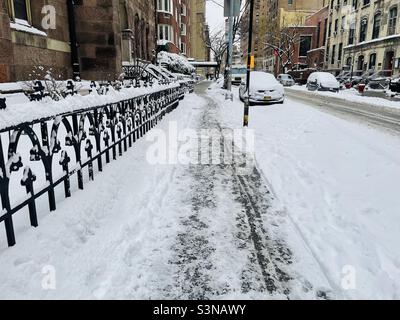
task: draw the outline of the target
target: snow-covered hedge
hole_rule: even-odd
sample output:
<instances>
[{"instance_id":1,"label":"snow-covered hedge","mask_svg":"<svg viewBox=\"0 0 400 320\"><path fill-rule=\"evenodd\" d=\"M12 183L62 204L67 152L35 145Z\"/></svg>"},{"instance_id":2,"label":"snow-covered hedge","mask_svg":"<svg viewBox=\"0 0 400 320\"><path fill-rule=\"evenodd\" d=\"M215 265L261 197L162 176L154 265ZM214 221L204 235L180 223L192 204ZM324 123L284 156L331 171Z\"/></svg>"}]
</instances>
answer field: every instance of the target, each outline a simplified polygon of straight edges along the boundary
<instances>
[{"instance_id":1,"label":"snow-covered hedge","mask_svg":"<svg viewBox=\"0 0 400 320\"><path fill-rule=\"evenodd\" d=\"M191 74L195 72L195 69L189 62L186 58L180 55L172 53L170 53L162 51L158 55L159 63L164 64L168 67L168 69L174 72L186 74Z\"/></svg>"}]
</instances>

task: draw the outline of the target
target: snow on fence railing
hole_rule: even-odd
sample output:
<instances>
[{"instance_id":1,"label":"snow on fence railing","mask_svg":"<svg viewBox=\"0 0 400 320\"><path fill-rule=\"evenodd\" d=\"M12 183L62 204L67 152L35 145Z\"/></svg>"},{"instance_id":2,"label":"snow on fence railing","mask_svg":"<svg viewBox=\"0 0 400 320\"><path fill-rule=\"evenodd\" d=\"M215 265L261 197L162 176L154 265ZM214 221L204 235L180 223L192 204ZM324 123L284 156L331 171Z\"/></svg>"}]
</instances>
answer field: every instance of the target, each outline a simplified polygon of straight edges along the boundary
<instances>
[{"instance_id":1,"label":"snow on fence railing","mask_svg":"<svg viewBox=\"0 0 400 320\"><path fill-rule=\"evenodd\" d=\"M3 210L0 214L0 224L4 222L8 245L12 246L16 243L14 230L13 215L21 210L29 213L30 222L33 227L38 227L37 202L43 207L43 196L47 195L50 211L56 210L56 188L63 185L65 198L71 197L71 185L73 176L77 176L77 189L83 189L85 180L94 180L94 172L102 172L104 160L108 163L120 156L137 140L152 128L168 113L177 107L179 102L190 89L186 85L166 86L153 92L118 101L112 101L100 106L87 106L80 108L72 107L63 113L57 113L60 109L56 107L53 112L45 108L44 117L28 121L27 115L21 115L21 122L12 126L0 127L0 191ZM24 167L23 175L16 175ZM52 104L64 103L69 100L63 100ZM1 113L8 110L0 110L0 118L4 117Z\"/></svg>"}]
</instances>

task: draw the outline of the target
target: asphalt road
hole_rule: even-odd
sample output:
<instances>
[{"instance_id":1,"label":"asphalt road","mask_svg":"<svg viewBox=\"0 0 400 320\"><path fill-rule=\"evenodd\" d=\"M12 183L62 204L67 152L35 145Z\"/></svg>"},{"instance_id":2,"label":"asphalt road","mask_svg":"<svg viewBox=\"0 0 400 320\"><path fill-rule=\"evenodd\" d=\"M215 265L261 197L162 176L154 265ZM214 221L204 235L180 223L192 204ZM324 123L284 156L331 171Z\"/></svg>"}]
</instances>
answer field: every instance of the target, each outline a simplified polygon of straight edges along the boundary
<instances>
[{"instance_id":1,"label":"asphalt road","mask_svg":"<svg viewBox=\"0 0 400 320\"><path fill-rule=\"evenodd\" d=\"M343 99L318 95L311 92L298 91L288 88L285 91L287 98L295 100L299 100L310 106L342 118L353 120L365 123L381 129L387 130L400 135L400 109L386 108L366 104L350 102Z\"/></svg>"}]
</instances>

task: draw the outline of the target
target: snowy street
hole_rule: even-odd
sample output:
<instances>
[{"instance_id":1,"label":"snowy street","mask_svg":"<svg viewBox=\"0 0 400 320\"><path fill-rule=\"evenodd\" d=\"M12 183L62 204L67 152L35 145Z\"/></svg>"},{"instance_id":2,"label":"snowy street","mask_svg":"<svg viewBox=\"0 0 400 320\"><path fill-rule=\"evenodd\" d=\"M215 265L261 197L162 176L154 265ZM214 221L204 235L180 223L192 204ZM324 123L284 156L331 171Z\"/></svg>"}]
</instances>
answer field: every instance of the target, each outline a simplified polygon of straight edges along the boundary
<instances>
[{"instance_id":1,"label":"snowy street","mask_svg":"<svg viewBox=\"0 0 400 320\"><path fill-rule=\"evenodd\" d=\"M299 99L308 105L310 105L315 107L322 111L329 112L335 115L348 119L348 118L366 123L371 125L375 125L378 128L385 128L392 132L396 133L400 132L400 102L392 102L379 98L362 97L352 92L353 95L348 94L344 98L342 95L334 94L327 92L313 92L307 91L302 87L296 87L296 89L291 88L287 88L286 91L287 96L292 99Z\"/></svg>"},{"instance_id":2,"label":"snowy street","mask_svg":"<svg viewBox=\"0 0 400 320\"><path fill-rule=\"evenodd\" d=\"M193 94L187 95L176 110L166 116L157 127L140 140L120 158L106 166L93 182L87 182L84 191L74 191L73 198L57 201L57 212L42 214L39 229L28 228L25 223L18 227L18 245L7 249L2 238L0 252L0 298L7 299L317 299L400 299L399 209L400 167L400 138L396 130L379 129L379 122L358 121L356 117L337 115L321 110L324 106L311 107L302 99L295 99L292 92L283 105L259 106L250 108L250 126L255 138L255 165L246 171L240 170L240 162L213 164L150 164L149 157L157 132L166 134L169 142L175 125L179 133L191 128L200 134L211 129L220 142L224 129L241 129L243 107L234 88L234 102L225 101L224 93L215 82L200 82ZM208 145L199 146L188 137L188 153L195 158L208 150ZM49 270L54 271L55 286L47 289L43 282Z\"/></svg>"}]
</instances>

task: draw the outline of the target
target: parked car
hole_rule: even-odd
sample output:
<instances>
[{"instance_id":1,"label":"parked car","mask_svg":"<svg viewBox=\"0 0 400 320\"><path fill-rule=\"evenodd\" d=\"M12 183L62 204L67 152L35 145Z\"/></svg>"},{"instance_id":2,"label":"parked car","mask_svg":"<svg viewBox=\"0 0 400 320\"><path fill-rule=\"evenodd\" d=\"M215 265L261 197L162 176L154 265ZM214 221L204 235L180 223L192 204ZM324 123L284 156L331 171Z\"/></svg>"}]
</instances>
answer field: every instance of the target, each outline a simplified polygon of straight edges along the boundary
<instances>
[{"instance_id":1,"label":"parked car","mask_svg":"<svg viewBox=\"0 0 400 320\"><path fill-rule=\"evenodd\" d=\"M287 74L279 74L277 78L278 81L284 86L291 86L295 85L295 82L291 75Z\"/></svg>"},{"instance_id":2,"label":"parked car","mask_svg":"<svg viewBox=\"0 0 400 320\"><path fill-rule=\"evenodd\" d=\"M274 75L265 72L257 71L252 71L250 74L250 84L249 97L250 105L267 104L272 104L277 103L284 104L284 88L282 84L278 82ZM239 91L239 95L242 102L246 97L247 99L246 83L243 81L240 86Z\"/></svg>"},{"instance_id":3,"label":"parked car","mask_svg":"<svg viewBox=\"0 0 400 320\"><path fill-rule=\"evenodd\" d=\"M336 78L339 83L343 83L343 84L347 82L350 77L351 73L351 72L347 70L343 70Z\"/></svg>"},{"instance_id":4,"label":"parked car","mask_svg":"<svg viewBox=\"0 0 400 320\"><path fill-rule=\"evenodd\" d=\"M240 85L242 81L243 82L247 75L247 67L244 65L233 65L231 71L231 81L233 85Z\"/></svg>"},{"instance_id":5,"label":"parked car","mask_svg":"<svg viewBox=\"0 0 400 320\"><path fill-rule=\"evenodd\" d=\"M375 73L371 76L368 79L368 89L381 90L385 90L389 88L390 83L392 74L392 70L382 70Z\"/></svg>"},{"instance_id":6,"label":"parked car","mask_svg":"<svg viewBox=\"0 0 400 320\"><path fill-rule=\"evenodd\" d=\"M393 79L390 81L389 88L392 92L399 94L400 94L400 77Z\"/></svg>"},{"instance_id":7,"label":"parked car","mask_svg":"<svg viewBox=\"0 0 400 320\"><path fill-rule=\"evenodd\" d=\"M295 81L295 82L301 85L305 85L310 74L317 71L316 69L312 68L307 68L309 69L304 69L292 70L288 72L289 76L290 74Z\"/></svg>"},{"instance_id":8,"label":"parked car","mask_svg":"<svg viewBox=\"0 0 400 320\"><path fill-rule=\"evenodd\" d=\"M313 72L309 77L307 81L307 89L311 91L326 91L339 92L340 88L340 84L337 80L333 74L326 72Z\"/></svg>"}]
</instances>

